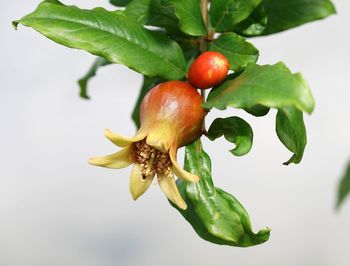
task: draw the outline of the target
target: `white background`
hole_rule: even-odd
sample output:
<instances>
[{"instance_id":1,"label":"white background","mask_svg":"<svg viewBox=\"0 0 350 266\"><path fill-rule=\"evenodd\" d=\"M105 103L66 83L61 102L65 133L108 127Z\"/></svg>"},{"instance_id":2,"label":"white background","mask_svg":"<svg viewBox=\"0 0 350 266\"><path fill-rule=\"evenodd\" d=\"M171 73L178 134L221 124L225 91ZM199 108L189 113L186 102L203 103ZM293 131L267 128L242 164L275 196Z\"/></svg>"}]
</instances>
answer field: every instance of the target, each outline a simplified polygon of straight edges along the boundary
<instances>
[{"instance_id":1,"label":"white background","mask_svg":"<svg viewBox=\"0 0 350 266\"><path fill-rule=\"evenodd\" d=\"M295 72L301 71L312 88L317 104L314 114L305 118L308 131L308 145L301 165L282 166L282 162L288 159L290 154L279 141L274 131L274 112L263 118L255 118L233 109L223 112L213 111L208 118L208 123L217 116L242 115L251 123L255 134L253 149L249 155L241 158L233 157L228 151L232 146L221 139L214 142L205 141L205 148L212 157L215 184L235 195L249 211L254 231L267 226L272 229L270 241L262 245L245 249L214 245L200 239L185 220L170 206L157 186L153 186L141 199L134 203L128 191L129 169L113 170L89 166L86 161L90 156L106 154L118 150L102 136L105 127L126 135L133 135L135 128L129 117L141 82L141 76L123 66L115 65L100 69L98 75L90 84L91 101L79 99L76 81L87 70L94 57L86 52L65 48L56 44L28 28L22 27L16 32L10 22L33 10L39 1L1 1L0 18L0 148L0 266L48 266L183 265L193 265L346 266L350 263L349 241L350 235L350 199L343 207L340 213L334 211L337 183L350 156L350 73L349 0L336 0L338 15L279 34L251 40L261 52L259 64L272 63L282 60ZM106 1L66 1L66 4L76 4L81 7L90 8L101 4L111 9Z\"/></svg>"}]
</instances>

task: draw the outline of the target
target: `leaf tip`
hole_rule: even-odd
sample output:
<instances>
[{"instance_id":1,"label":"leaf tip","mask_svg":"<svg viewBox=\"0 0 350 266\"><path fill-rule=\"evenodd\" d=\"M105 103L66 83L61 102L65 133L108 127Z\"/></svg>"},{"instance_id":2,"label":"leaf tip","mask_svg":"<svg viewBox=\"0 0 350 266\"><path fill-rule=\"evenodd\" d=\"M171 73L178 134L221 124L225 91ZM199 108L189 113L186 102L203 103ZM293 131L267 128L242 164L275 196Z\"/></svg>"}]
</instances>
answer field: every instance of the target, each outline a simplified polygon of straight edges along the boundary
<instances>
[{"instance_id":1,"label":"leaf tip","mask_svg":"<svg viewBox=\"0 0 350 266\"><path fill-rule=\"evenodd\" d=\"M12 26L16 31L18 28L19 20L14 20L16 21L12 21Z\"/></svg>"},{"instance_id":2,"label":"leaf tip","mask_svg":"<svg viewBox=\"0 0 350 266\"><path fill-rule=\"evenodd\" d=\"M286 166L287 166L292 162L289 160L288 161L281 163Z\"/></svg>"},{"instance_id":3,"label":"leaf tip","mask_svg":"<svg viewBox=\"0 0 350 266\"><path fill-rule=\"evenodd\" d=\"M297 164L299 164L300 160L296 160L295 155L294 155L287 161L282 163L283 165L288 166L292 163Z\"/></svg>"},{"instance_id":4,"label":"leaf tip","mask_svg":"<svg viewBox=\"0 0 350 266\"><path fill-rule=\"evenodd\" d=\"M89 95L87 93L87 83L85 79L82 79L78 80L78 83L80 90L79 96L83 99L88 100L90 99Z\"/></svg>"},{"instance_id":5,"label":"leaf tip","mask_svg":"<svg viewBox=\"0 0 350 266\"><path fill-rule=\"evenodd\" d=\"M84 99L85 100L90 100L90 97L89 96L80 94L80 98Z\"/></svg>"},{"instance_id":6,"label":"leaf tip","mask_svg":"<svg viewBox=\"0 0 350 266\"><path fill-rule=\"evenodd\" d=\"M260 244L265 242L269 240L270 236L271 229L268 227L267 227L264 229L259 230L257 234L256 235L257 239L257 243L255 244Z\"/></svg>"},{"instance_id":7,"label":"leaf tip","mask_svg":"<svg viewBox=\"0 0 350 266\"><path fill-rule=\"evenodd\" d=\"M246 155L249 151L248 152L246 151L239 150L237 146L236 147L228 151L230 152L230 153L236 156L240 157Z\"/></svg>"},{"instance_id":8,"label":"leaf tip","mask_svg":"<svg viewBox=\"0 0 350 266\"><path fill-rule=\"evenodd\" d=\"M310 97L311 95L310 99L309 104L306 110L306 112L309 114L307 115L311 115L314 111L315 107L315 101L313 96L310 90Z\"/></svg>"},{"instance_id":9,"label":"leaf tip","mask_svg":"<svg viewBox=\"0 0 350 266\"><path fill-rule=\"evenodd\" d=\"M329 0L330 4L330 7L331 5L330 10L330 15L335 14L337 14L337 10L334 4L330 1Z\"/></svg>"}]
</instances>

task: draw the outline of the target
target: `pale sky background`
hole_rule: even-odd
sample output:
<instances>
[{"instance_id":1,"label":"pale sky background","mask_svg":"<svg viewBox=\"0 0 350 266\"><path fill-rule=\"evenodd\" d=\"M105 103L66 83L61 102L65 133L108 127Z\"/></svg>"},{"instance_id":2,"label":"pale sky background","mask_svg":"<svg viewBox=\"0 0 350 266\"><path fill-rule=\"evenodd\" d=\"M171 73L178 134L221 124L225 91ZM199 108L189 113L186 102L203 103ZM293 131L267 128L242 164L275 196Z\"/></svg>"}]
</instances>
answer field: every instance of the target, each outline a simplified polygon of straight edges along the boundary
<instances>
[{"instance_id":1,"label":"pale sky background","mask_svg":"<svg viewBox=\"0 0 350 266\"><path fill-rule=\"evenodd\" d=\"M130 168L117 171L87 165L89 156L106 154L118 150L103 137L103 129L108 128L125 135L133 135L135 129L130 116L141 81L141 76L121 65L108 66L100 70L90 84L91 101L79 99L76 80L86 72L94 57L86 52L66 48L56 44L28 28L22 27L16 32L11 26L11 20L16 19L33 10L39 1L1 1L0 18L1 47L0 86L0 266L94 266L211 265L322 266L347 266L350 262L349 242L350 236L350 198L344 205L340 213L334 211L336 187L350 154L350 66L350 40L348 27L350 23L350 2L346 0L335 0L338 15L273 36L251 39L261 53L259 64L272 63L282 60L295 72L301 71L313 90L317 105L314 114L305 118L309 141L302 164L283 166L282 162L288 159L291 154L279 141L274 131L275 111L263 118L255 118L237 110L213 111L208 118L208 124L217 116L241 115L251 123L255 134L253 150L242 158L233 157L228 151L232 146L221 139L214 142L204 141L205 148L212 157L215 184L236 196L248 210L254 230L269 226L272 230L270 240L264 244L246 249L215 245L201 240L178 212L169 205L158 186L154 186L136 202L132 200L128 190ZM65 0L64 3L89 8L102 4L111 9L106 1Z\"/></svg>"}]
</instances>

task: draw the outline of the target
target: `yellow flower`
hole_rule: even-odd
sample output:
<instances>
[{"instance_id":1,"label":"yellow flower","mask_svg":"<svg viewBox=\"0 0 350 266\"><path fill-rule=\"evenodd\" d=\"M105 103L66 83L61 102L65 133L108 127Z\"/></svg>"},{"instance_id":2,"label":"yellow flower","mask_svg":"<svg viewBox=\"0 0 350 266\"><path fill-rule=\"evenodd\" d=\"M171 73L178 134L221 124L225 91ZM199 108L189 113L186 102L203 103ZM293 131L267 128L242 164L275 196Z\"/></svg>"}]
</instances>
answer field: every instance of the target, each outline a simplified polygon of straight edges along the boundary
<instances>
[{"instance_id":1,"label":"yellow flower","mask_svg":"<svg viewBox=\"0 0 350 266\"><path fill-rule=\"evenodd\" d=\"M89 163L97 166L101 166L109 168L123 168L128 166L134 164L131 174L130 181L130 191L134 200L141 196L149 187L155 176L157 176L158 184L168 199L182 209L186 209L187 207L179 192L174 178L174 174L184 180L191 182L197 182L199 177L184 170L176 161L177 149L193 141L201 135L201 128L205 113L201 106L202 100L198 92L191 86L187 83L179 81L169 81L158 85L151 90L145 97L141 105L141 126L136 135L132 138L127 138L111 132L110 130L105 130L105 136L113 143L123 149L116 153L101 157L90 158Z\"/></svg>"}]
</instances>

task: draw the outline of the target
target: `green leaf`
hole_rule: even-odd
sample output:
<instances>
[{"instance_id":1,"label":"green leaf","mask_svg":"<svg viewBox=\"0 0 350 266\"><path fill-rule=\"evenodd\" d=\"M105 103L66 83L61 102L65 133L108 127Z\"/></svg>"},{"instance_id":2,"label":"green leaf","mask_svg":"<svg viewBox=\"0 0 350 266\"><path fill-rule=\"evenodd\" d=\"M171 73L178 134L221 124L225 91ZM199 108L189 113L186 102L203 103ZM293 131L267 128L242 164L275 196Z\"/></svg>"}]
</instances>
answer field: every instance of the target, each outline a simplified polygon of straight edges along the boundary
<instances>
[{"instance_id":1,"label":"green leaf","mask_svg":"<svg viewBox=\"0 0 350 266\"><path fill-rule=\"evenodd\" d=\"M120 7L124 7L130 3L131 2L133 1L131 0L110 0L109 2L113 5Z\"/></svg>"},{"instance_id":2,"label":"green leaf","mask_svg":"<svg viewBox=\"0 0 350 266\"><path fill-rule=\"evenodd\" d=\"M140 23L140 24L164 28L169 32L174 34L181 34L179 27L179 21L175 14L173 6L167 6L162 3L162 0L134 0L127 6L125 11L127 15Z\"/></svg>"},{"instance_id":3,"label":"green leaf","mask_svg":"<svg viewBox=\"0 0 350 266\"><path fill-rule=\"evenodd\" d=\"M280 1L273 0L263 0L262 5L267 17L267 21L265 29L258 31L243 31L244 34L250 36L267 35L279 32L293 28L312 21L323 19L337 12L331 1L327 0L278 0ZM260 17L255 14L256 18L249 18L253 21L264 19L263 14L261 12ZM248 21L244 22L248 24Z\"/></svg>"},{"instance_id":4,"label":"green leaf","mask_svg":"<svg viewBox=\"0 0 350 266\"><path fill-rule=\"evenodd\" d=\"M215 30L217 32L225 32L232 31L235 25L249 17L249 16L253 11L260 3L263 0L212 0L210 10L210 19L211 25Z\"/></svg>"},{"instance_id":5,"label":"green leaf","mask_svg":"<svg viewBox=\"0 0 350 266\"><path fill-rule=\"evenodd\" d=\"M238 24L234 27L234 31L241 35L246 36L255 36L260 35L265 31L267 24L268 18L263 5L262 2L251 14L248 18Z\"/></svg>"},{"instance_id":6,"label":"green leaf","mask_svg":"<svg viewBox=\"0 0 350 266\"><path fill-rule=\"evenodd\" d=\"M245 108L244 110L250 114L255 116L258 117L265 116L270 110L271 109L262 105L256 105L250 108Z\"/></svg>"},{"instance_id":7,"label":"green leaf","mask_svg":"<svg viewBox=\"0 0 350 266\"><path fill-rule=\"evenodd\" d=\"M185 33L192 36L205 36L207 33L207 31L200 8L199 0L163 0L163 3L166 4L171 5L175 7L175 14L179 21L180 25L180 29Z\"/></svg>"},{"instance_id":8,"label":"green leaf","mask_svg":"<svg viewBox=\"0 0 350 266\"><path fill-rule=\"evenodd\" d=\"M241 156L247 154L251 149L253 142L253 132L251 126L244 120L236 116L232 117L224 118L219 118L215 119L209 128L208 133L208 138L212 141L222 136L227 140L237 146L233 149L229 151L236 156Z\"/></svg>"},{"instance_id":9,"label":"green leaf","mask_svg":"<svg viewBox=\"0 0 350 266\"><path fill-rule=\"evenodd\" d=\"M251 63L247 67L236 79L226 81L211 91L208 97L207 102L202 105L209 110L214 107L221 110L225 110L228 106L238 108L250 109L258 105L280 109L289 106L293 106L302 111L310 113L314 110L314 101L310 90L307 84L300 74L292 74L288 68L281 62L274 65L267 65L261 66Z\"/></svg>"},{"instance_id":10,"label":"green leaf","mask_svg":"<svg viewBox=\"0 0 350 266\"><path fill-rule=\"evenodd\" d=\"M103 58L99 57L98 57L89 69L87 73L80 79L79 79L78 83L80 88L80 97L87 99L91 98L88 96L87 89L87 85L90 79L95 76L97 71L100 67L105 66L111 64L111 63Z\"/></svg>"},{"instance_id":11,"label":"green leaf","mask_svg":"<svg viewBox=\"0 0 350 266\"><path fill-rule=\"evenodd\" d=\"M264 0L263 3L265 9L268 16L267 26L264 32L264 35L270 34L278 32L285 30L316 20L322 19L332 14L335 14L336 12L335 8L331 1L327 0L281 0L277 1L273 0Z\"/></svg>"},{"instance_id":12,"label":"green leaf","mask_svg":"<svg viewBox=\"0 0 350 266\"><path fill-rule=\"evenodd\" d=\"M188 69L193 62L200 54L200 52L198 48L197 42L190 39L180 39L178 42L180 45L182 49L185 56L185 58L187 62L187 67Z\"/></svg>"},{"instance_id":13,"label":"green leaf","mask_svg":"<svg viewBox=\"0 0 350 266\"><path fill-rule=\"evenodd\" d=\"M65 6L55 0L50 0L42 2L38 7L37 10L14 23L15 27L18 23L31 27L56 42L69 47L85 50L93 54L100 56L113 63L118 63L123 64L136 71L149 76L158 76L168 79L180 79L184 77L186 73L186 63L181 49L178 44L159 32L153 32L144 28L132 19L120 11L110 12L102 8L97 8L90 10L85 10L72 6Z\"/></svg>"},{"instance_id":14,"label":"green leaf","mask_svg":"<svg viewBox=\"0 0 350 266\"><path fill-rule=\"evenodd\" d=\"M235 197L224 191L218 188L214 187L211 175L211 162L209 156L203 151L200 139L186 147L185 158L185 169L201 177L200 181L195 183L178 180L177 184L181 194L188 206L187 210L177 209L192 226L193 228L200 237L210 242L223 245L246 247L263 243L269 239L270 232L269 228L261 230L256 234L252 232L249 216L244 208Z\"/></svg>"},{"instance_id":15,"label":"green leaf","mask_svg":"<svg viewBox=\"0 0 350 266\"><path fill-rule=\"evenodd\" d=\"M150 77L144 76L144 80L136 103L133 110L132 114L132 118L137 128L141 127L140 126L140 106L143 99L147 92L159 83L163 81L161 78L155 77Z\"/></svg>"},{"instance_id":16,"label":"green leaf","mask_svg":"<svg viewBox=\"0 0 350 266\"><path fill-rule=\"evenodd\" d=\"M300 162L303 156L304 150L307 143L306 131L303 119L303 113L297 109L293 107L286 107L278 110L276 118L276 132L279 138L284 145L292 152L293 152L293 156L287 161L283 164L287 165L291 163L295 163L296 164Z\"/></svg>"},{"instance_id":17,"label":"green leaf","mask_svg":"<svg viewBox=\"0 0 350 266\"><path fill-rule=\"evenodd\" d=\"M347 167L339 184L338 189L337 207L339 209L350 192L350 162L349 160Z\"/></svg>"},{"instance_id":18,"label":"green leaf","mask_svg":"<svg viewBox=\"0 0 350 266\"><path fill-rule=\"evenodd\" d=\"M230 63L230 69L237 71L245 67L249 62L255 63L259 56L259 52L251 43L247 42L245 38L238 35L234 33L225 33L227 34L222 34L219 38L209 43L208 50L220 52L226 56Z\"/></svg>"}]
</instances>

